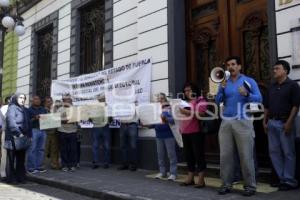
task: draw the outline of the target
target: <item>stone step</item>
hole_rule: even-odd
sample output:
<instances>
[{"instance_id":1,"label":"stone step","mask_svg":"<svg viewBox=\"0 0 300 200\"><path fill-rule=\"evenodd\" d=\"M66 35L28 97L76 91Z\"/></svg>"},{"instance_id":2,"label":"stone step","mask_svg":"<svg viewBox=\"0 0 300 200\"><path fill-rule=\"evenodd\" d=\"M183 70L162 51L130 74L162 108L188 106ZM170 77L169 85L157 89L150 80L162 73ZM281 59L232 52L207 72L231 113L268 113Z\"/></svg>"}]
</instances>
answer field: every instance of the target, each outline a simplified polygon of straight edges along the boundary
<instances>
[{"instance_id":1,"label":"stone step","mask_svg":"<svg viewBox=\"0 0 300 200\"><path fill-rule=\"evenodd\" d=\"M220 176L220 165L218 164L214 164L208 163L210 164L207 164L206 176L215 178L219 178ZM258 171L257 177L257 181L262 182L269 182L271 178L271 169L267 168L259 168ZM187 173L187 164L185 163L181 162L177 164L178 169L178 173L183 174L183 173Z\"/></svg>"}]
</instances>

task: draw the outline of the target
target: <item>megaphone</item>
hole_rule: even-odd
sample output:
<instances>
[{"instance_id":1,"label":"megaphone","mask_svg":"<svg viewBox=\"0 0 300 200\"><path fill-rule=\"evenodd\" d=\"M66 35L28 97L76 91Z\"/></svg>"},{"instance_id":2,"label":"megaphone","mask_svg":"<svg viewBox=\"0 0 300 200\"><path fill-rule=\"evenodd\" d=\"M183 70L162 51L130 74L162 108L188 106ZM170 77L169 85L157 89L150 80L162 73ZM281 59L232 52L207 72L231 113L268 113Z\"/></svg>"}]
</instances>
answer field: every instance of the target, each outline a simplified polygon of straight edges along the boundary
<instances>
[{"instance_id":1,"label":"megaphone","mask_svg":"<svg viewBox=\"0 0 300 200\"><path fill-rule=\"evenodd\" d=\"M220 83L221 82L224 80L228 80L230 76L230 72L226 70L226 72L223 68L219 67L216 67L211 71L210 76L211 80L216 83Z\"/></svg>"}]
</instances>

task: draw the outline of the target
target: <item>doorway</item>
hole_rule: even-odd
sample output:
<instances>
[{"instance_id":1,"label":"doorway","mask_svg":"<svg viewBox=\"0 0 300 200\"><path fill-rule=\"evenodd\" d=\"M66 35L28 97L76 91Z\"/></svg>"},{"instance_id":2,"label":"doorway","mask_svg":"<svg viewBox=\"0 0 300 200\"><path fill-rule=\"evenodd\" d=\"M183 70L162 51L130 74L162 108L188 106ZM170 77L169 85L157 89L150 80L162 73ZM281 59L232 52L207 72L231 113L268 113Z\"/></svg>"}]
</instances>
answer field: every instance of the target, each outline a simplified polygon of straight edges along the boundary
<instances>
[{"instance_id":1,"label":"doorway","mask_svg":"<svg viewBox=\"0 0 300 200\"><path fill-rule=\"evenodd\" d=\"M270 79L269 50L268 35L267 0L186 0L186 25L187 63L187 79L195 83L203 90L203 94L207 94L209 87L209 76L210 72L214 67L221 66L225 59L231 55L237 55L241 57L242 63L242 73L254 78L257 82L263 96ZM262 121L254 121L256 136L256 153L259 166L269 166L267 138L262 127ZM206 136L206 150L208 162L215 163L219 163L219 149L217 133Z\"/></svg>"}]
</instances>

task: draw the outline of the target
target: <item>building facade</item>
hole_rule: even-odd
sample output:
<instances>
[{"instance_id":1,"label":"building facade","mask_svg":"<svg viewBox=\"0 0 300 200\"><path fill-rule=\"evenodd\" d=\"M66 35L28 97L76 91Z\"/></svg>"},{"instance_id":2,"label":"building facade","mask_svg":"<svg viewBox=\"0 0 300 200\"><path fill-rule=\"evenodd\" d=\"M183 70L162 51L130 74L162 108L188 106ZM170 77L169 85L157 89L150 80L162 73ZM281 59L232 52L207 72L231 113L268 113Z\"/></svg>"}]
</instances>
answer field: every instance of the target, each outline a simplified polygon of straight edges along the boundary
<instances>
[{"instance_id":1,"label":"building facade","mask_svg":"<svg viewBox=\"0 0 300 200\"><path fill-rule=\"evenodd\" d=\"M37 94L45 95L49 93L49 85L52 79L62 80L82 74L125 64L143 58L151 57L153 62L151 83L153 95L163 91L173 97L181 91L183 84L187 81L192 81L202 88L204 93L208 92L208 77L211 69L221 64L227 56L234 54L241 56L245 73L254 77L258 82L263 93L271 79L271 65L279 58L288 60L293 66L290 77L295 80L300 81L299 54L300 39L299 35L300 0L233 0L229 1L217 0L191 0L185 1L169 0L36 0L29 4L23 5L20 10L24 19L24 24L27 29L25 35L12 42L11 36L5 38L3 81L2 91L4 96L15 90L22 92L28 95ZM140 130L140 166L144 168L156 168L156 154L153 130ZM258 121L256 127L258 157L262 166L267 166L266 137ZM218 162L218 145L217 134L207 136L207 156L210 162ZM85 155L82 159L91 160L90 137L85 137L82 149ZM114 130L113 161L118 163L118 131ZM10 43L12 50L14 44L17 50L17 55L10 55L8 50Z\"/></svg>"}]
</instances>

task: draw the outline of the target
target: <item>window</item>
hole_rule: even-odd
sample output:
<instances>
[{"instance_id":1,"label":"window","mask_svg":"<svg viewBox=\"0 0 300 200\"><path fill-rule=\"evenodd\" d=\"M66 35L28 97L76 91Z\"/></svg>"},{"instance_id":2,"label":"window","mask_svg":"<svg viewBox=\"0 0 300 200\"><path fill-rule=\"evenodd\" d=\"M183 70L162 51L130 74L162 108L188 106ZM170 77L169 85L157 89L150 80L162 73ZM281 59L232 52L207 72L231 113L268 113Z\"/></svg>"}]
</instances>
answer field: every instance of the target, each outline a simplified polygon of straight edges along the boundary
<instances>
[{"instance_id":1,"label":"window","mask_svg":"<svg viewBox=\"0 0 300 200\"><path fill-rule=\"evenodd\" d=\"M42 31L37 32L37 51L36 76L37 77L36 82L36 94L42 97L50 95L51 77L52 52L53 46L53 28L54 27L50 26L46 28L41 30Z\"/></svg>"},{"instance_id":2,"label":"window","mask_svg":"<svg viewBox=\"0 0 300 200\"><path fill-rule=\"evenodd\" d=\"M85 74L95 72L103 69L104 63L104 32L105 26L104 5L104 1L95 1L94 3L89 5L85 7L80 10L80 74Z\"/></svg>"}]
</instances>

